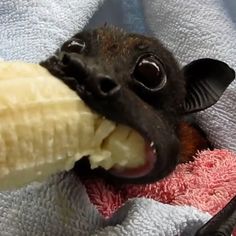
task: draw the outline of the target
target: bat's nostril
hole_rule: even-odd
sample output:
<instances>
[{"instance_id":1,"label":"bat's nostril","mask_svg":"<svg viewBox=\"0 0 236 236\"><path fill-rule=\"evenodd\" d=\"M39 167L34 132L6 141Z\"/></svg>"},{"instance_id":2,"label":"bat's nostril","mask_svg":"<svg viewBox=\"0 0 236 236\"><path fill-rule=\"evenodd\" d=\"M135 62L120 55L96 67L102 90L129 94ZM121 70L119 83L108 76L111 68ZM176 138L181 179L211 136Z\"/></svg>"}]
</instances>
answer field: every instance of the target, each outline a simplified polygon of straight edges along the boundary
<instances>
[{"instance_id":1,"label":"bat's nostril","mask_svg":"<svg viewBox=\"0 0 236 236\"><path fill-rule=\"evenodd\" d=\"M64 53L60 53L59 57L61 60L61 61L64 65L68 65L70 62L71 61L69 55Z\"/></svg>"},{"instance_id":2,"label":"bat's nostril","mask_svg":"<svg viewBox=\"0 0 236 236\"><path fill-rule=\"evenodd\" d=\"M104 76L106 77L100 77L99 80L98 89L99 87L99 92L104 96L108 96L116 94L120 89L120 85L118 84L108 76Z\"/></svg>"},{"instance_id":3,"label":"bat's nostril","mask_svg":"<svg viewBox=\"0 0 236 236\"><path fill-rule=\"evenodd\" d=\"M85 63L75 54L71 53L61 52L58 57L60 61L61 69L65 74L66 76L75 78L77 82L82 82L82 80L88 76L88 70Z\"/></svg>"}]
</instances>

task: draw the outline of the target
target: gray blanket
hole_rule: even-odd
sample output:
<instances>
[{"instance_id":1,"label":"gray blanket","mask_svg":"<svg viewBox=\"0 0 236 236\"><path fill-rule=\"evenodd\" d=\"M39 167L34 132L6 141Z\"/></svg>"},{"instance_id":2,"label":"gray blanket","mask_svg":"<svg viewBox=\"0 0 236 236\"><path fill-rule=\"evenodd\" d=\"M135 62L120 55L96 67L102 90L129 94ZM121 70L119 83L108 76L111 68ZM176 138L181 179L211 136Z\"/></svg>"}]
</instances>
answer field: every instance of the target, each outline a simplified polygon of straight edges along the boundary
<instances>
[{"instance_id":1,"label":"gray blanket","mask_svg":"<svg viewBox=\"0 0 236 236\"><path fill-rule=\"evenodd\" d=\"M82 28L99 24L105 21L120 25L131 31L142 32L155 35L162 39L167 46L172 49L183 64L199 57L206 56L213 56L224 60L236 68L236 23L235 19L236 6L234 0L224 1L210 0L202 1L192 0L188 1L180 0L160 1L156 0L140 1L121 1L77 0L35 0L31 1L25 0L5 0L0 2L0 57L6 60L14 59L37 62L52 53L63 41ZM109 221L102 218L89 200L85 190L78 178L71 173L62 173L51 178L43 183L36 183L16 191L0 193L0 223L1 235L97 235L151 235L193 235L197 228L209 219L209 215L191 207L185 206L175 206L165 205L152 200L143 199L130 199ZM226 92L220 102L208 111L204 112L197 117L201 119L202 126L207 129L212 140L220 147L225 147L236 150L235 114L236 108L235 82Z\"/></svg>"}]
</instances>

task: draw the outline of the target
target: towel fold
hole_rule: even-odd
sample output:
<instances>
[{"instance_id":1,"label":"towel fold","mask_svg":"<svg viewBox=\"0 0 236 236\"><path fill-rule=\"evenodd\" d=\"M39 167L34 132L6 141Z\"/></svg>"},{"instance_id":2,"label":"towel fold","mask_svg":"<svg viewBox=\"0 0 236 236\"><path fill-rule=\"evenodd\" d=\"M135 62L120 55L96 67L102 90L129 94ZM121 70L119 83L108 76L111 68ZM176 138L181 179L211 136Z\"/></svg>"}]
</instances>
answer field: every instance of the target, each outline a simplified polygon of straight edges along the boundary
<instances>
[{"instance_id":1,"label":"towel fold","mask_svg":"<svg viewBox=\"0 0 236 236\"><path fill-rule=\"evenodd\" d=\"M92 204L91 204L84 188L77 177L70 173L65 173L51 177L47 182L39 183L35 183L24 188L14 191L0 193L0 227L2 236L23 236L27 235L40 236L44 235L47 236L71 236L75 235L82 236L89 236L98 227L103 227L104 221Z\"/></svg>"},{"instance_id":2,"label":"towel fold","mask_svg":"<svg viewBox=\"0 0 236 236\"><path fill-rule=\"evenodd\" d=\"M123 186L118 190L111 186L105 185L101 180L97 182L86 180L81 184L79 178L72 173L65 173L51 177L48 181L31 185L16 191L0 193L0 226L2 235L63 235L78 235L82 236L93 235L135 235L139 236L146 235L154 236L159 235L193 235L199 227L222 208L236 193L236 176L235 172L236 164L236 155L226 150L217 150L213 151L206 151L199 154L194 163L179 165L173 174L158 183L142 186Z\"/></svg>"},{"instance_id":3,"label":"towel fold","mask_svg":"<svg viewBox=\"0 0 236 236\"><path fill-rule=\"evenodd\" d=\"M169 205L160 203L153 200L141 199L134 199L127 202L109 221L100 216L94 206L89 200L86 194L84 187L76 176L71 173L65 173L51 177L48 181L40 184L33 184L17 191L0 193L0 227L2 236L11 236L15 235L20 236L30 235L39 236L45 235L46 236L84 236L97 235L102 236L117 235L121 236L130 235L141 236L146 235L150 236L165 235L186 235L190 236L205 222L211 217L209 215L191 207L183 206L176 207Z\"/></svg>"},{"instance_id":4,"label":"towel fold","mask_svg":"<svg viewBox=\"0 0 236 236\"><path fill-rule=\"evenodd\" d=\"M87 190L87 192L92 202L105 217L111 217L118 208L125 203L129 198L142 197L150 198L163 203L175 205L186 205L195 207L203 211L214 215L226 205L236 194L236 154L233 153L226 150L216 150L212 151L204 151L198 154L193 162L178 165L175 171L171 175L160 181L153 184L143 185L125 185L118 188L105 184L104 180L98 180L96 181L88 179L83 180Z\"/></svg>"},{"instance_id":5,"label":"towel fold","mask_svg":"<svg viewBox=\"0 0 236 236\"><path fill-rule=\"evenodd\" d=\"M96 231L92 236L123 236L127 235L134 236L175 236L179 235L184 236L193 236L199 227L203 224L209 219L210 215L199 211L191 207L185 206L179 206L177 207L166 204L164 204L148 199L141 198L127 201L125 205L120 209L108 223L109 225L102 229Z\"/></svg>"}]
</instances>

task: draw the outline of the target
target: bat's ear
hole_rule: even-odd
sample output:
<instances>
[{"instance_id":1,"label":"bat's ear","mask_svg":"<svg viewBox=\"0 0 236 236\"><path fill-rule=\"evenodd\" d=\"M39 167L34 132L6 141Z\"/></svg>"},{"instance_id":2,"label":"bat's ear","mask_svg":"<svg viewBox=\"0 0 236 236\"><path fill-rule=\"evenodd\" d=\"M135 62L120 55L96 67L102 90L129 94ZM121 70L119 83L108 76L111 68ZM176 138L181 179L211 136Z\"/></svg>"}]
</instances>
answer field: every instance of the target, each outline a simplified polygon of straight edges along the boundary
<instances>
[{"instance_id":1,"label":"bat's ear","mask_svg":"<svg viewBox=\"0 0 236 236\"><path fill-rule=\"evenodd\" d=\"M187 92L184 103L182 105L183 113L187 114L188 113L196 112L207 108L215 104L219 99L229 85L235 78L235 71L229 67L226 63L217 60L206 58L202 59L196 60L187 65L183 68L183 72L186 82L186 90Z\"/></svg>"}]
</instances>

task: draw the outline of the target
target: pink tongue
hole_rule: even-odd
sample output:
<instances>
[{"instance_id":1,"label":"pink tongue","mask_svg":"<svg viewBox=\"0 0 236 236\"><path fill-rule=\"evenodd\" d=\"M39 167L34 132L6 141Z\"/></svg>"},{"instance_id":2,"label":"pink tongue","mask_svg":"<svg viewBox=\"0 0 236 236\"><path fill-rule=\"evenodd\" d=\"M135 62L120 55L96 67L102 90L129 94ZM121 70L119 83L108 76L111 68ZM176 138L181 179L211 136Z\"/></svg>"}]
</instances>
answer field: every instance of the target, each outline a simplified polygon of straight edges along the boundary
<instances>
[{"instance_id":1,"label":"pink tongue","mask_svg":"<svg viewBox=\"0 0 236 236\"><path fill-rule=\"evenodd\" d=\"M146 163L142 166L134 168L126 168L122 169L118 168L114 168L109 171L111 174L119 177L132 178L136 178L141 177L146 175L153 169L156 159L156 154L155 150L151 147L149 143L147 143L146 146Z\"/></svg>"}]
</instances>

